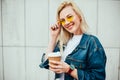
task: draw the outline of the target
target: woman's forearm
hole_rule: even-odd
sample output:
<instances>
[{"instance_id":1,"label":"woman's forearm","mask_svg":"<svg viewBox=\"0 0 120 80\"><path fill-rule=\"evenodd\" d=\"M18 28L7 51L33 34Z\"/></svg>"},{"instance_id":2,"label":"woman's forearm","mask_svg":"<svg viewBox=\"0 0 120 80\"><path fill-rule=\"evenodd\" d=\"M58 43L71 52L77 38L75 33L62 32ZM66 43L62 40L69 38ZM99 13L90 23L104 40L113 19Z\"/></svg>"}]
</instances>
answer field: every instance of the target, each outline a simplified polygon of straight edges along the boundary
<instances>
[{"instance_id":1,"label":"woman's forearm","mask_svg":"<svg viewBox=\"0 0 120 80\"><path fill-rule=\"evenodd\" d=\"M71 73L70 75L76 79L78 80L77 69L74 69Z\"/></svg>"},{"instance_id":2,"label":"woman's forearm","mask_svg":"<svg viewBox=\"0 0 120 80\"><path fill-rule=\"evenodd\" d=\"M47 59L47 55L52 52L53 52L54 49L56 44L56 39L51 39L49 42L46 53L46 57Z\"/></svg>"},{"instance_id":3,"label":"woman's forearm","mask_svg":"<svg viewBox=\"0 0 120 80\"><path fill-rule=\"evenodd\" d=\"M78 80L78 78L77 69L74 69L70 74L69 72L70 66L68 64L66 67L66 72L64 73L67 73L73 77L74 78Z\"/></svg>"}]
</instances>

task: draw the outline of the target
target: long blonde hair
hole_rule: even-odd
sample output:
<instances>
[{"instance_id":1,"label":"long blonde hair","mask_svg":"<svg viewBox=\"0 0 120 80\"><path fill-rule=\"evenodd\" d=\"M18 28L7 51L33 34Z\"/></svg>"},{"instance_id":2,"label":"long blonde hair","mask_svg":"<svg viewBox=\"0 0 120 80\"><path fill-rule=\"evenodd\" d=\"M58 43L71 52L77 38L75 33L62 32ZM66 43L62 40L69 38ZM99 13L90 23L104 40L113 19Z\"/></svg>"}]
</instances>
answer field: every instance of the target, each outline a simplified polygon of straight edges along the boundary
<instances>
[{"instance_id":1,"label":"long blonde hair","mask_svg":"<svg viewBox=\"0 0 120 80\"><path fill-rule=\"evenodd\" d=\"M85 20L84 16L82 12L74 2L70 0L66 1L65 1L61 3L57 10L57 13L56 18L59 22L60 18L60 13L65 7L70 6L72 7L75 12L81 20L80 28L81 28L82 33L85 33L87 30L88 26ZM67 44L68 41L73 35L74 34L70 33L67 31L62 27L61 26L61 31L59 36L58 39L60 42L60 46L63 46L63 44Z\"/></svg>"}]
</instances>

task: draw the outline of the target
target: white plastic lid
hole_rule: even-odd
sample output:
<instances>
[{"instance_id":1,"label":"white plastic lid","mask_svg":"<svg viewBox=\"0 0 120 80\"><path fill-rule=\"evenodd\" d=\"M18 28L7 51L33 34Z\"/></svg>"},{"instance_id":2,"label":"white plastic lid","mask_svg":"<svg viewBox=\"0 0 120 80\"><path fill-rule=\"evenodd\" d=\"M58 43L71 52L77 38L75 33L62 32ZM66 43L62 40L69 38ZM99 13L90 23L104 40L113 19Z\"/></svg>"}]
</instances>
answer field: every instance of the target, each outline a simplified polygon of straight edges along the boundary
<instances>
[{"instance_id":1,"label":"white plastic lid","mask_svg":"<svg viewBox=\"0 0 120 80\"><path fill-rule=\"evenodd\" d=\"M49 53L48 56L49 57L56 57L61 56L60 52L51 52L53 53Z\"/></svg>"}]
</instances>

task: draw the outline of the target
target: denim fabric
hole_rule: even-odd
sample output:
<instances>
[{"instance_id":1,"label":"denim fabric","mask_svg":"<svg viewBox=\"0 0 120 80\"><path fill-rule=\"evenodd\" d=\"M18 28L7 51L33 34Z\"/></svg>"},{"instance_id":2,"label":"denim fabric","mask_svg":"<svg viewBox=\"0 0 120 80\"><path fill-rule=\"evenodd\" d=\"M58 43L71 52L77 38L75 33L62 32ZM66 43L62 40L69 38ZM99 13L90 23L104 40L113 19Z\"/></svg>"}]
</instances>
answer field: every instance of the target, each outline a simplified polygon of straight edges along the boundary
<instances>
[{"instance_id":1,"label":"denim fabric","mask_svg":"<svg viewBox=\"0 0 120 80\"><path fill-rule=\"evenodd\" d=\"M77 70L78 80L105 80L106 73L105 71L106 61L106 57L105 52L102 46L97 37L93 36L94 35L83 34L82 38L79 44L72 52L72 53L67 56L65 62L69 64L73 64ZM48 63L49 63L47 59L46 61L43 61L40 65L41 68L47 68L47 69L49 68ZM63 80L76 80L73 77L68 74L65 74L65 79ZM54 50L54 52L59 51L59 49L58 44L57 44ZM58 73L57 75L56 73L56 78L59 77Z\"/></svg>"}]
</instances>

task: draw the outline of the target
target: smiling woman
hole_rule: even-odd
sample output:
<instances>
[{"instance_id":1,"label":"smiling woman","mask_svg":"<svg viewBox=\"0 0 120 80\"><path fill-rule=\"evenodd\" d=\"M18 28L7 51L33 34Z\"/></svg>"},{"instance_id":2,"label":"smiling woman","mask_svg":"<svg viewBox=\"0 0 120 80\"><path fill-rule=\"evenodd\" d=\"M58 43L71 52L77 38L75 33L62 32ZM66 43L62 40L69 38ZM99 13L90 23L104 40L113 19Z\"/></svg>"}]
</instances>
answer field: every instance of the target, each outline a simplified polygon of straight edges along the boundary
<instances>
[{"instance_id":1,"label":"smiling woman","mask_svg":"<svg viewBox=\"0 0 120 80\"><path fill-rule=\"evenodd\" d=\"M49 42L46 54L43 57L44 59L40 65L41 68L46 68L56 73L55 79L59 78L61 80L105 80L105 76L106 72L105 71L106 59L106 55L102 46L97 37L94 36L86 33L88 27L83 15L81 11L74 2L70 1L64 1L63 4L62 2L58 8L57 15L57 19L55 24L50 28L51 34L50 33L51 38L50 42ZM48 55L59 51L61 52L61 61L51 60L49 60Z\"/></svg>"}]
</instances>

